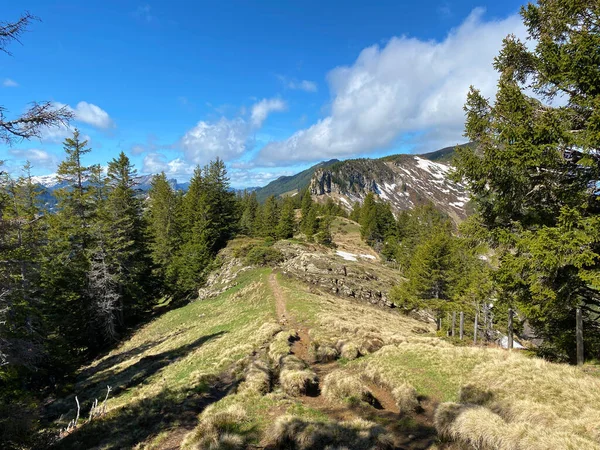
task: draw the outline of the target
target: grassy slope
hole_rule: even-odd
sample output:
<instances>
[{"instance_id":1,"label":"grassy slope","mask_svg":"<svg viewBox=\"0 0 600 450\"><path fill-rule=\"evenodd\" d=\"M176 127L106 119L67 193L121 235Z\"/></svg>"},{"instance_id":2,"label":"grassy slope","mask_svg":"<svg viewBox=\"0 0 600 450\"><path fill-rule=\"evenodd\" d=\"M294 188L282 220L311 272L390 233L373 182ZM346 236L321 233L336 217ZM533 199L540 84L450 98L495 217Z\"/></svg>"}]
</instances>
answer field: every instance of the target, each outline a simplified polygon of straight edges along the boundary
<instances>
[{"instance_id":1,"label":"grassy slope","mask_svg":"<svg viewBox=\"0 0 600 450\"><path fill-rule=\"evenodd\" d=\"M445 436L479 448L521 449L600 448L600 381L577 368L549 363L520 354L487 347L458 347L437 337L430 326L389 310L315 291L297 280L279 274L278 281L285 296L288 311L300 325L309 329L311 346L353 345L365 355L355 360L340 359L337 371L353 374L390 391L406 383L415 387L424 405L434 406L443 403L438 409L438 426ZM270 269L254 269L240 274L237 285L214 299L193 303L165 314L140 330L116 350L83 369L74 390L82 401L101 397L106 384L113 387L107 415L81 427L59 443L62 448L124 448L169 448L168 441L179 434L180 438L196 427L196 437L205 432L207 423L223 422L229 432L260 444L276 417L290 415L318 423L330 423L333 419L282 392L278 387L265 395L256 391L207 393L219 375L262 347L266 347L277 329L273 294L267 282ZM74 400L70 397L54 404L51 409L56 415L65 414L63 424L73 417ZM335 225L347 247L354 241L358 251L357 227ZM384 347L371 353L366 349L374 343ZM86 402L82 415L89 410Z\"/></svg>"}]
</instances>

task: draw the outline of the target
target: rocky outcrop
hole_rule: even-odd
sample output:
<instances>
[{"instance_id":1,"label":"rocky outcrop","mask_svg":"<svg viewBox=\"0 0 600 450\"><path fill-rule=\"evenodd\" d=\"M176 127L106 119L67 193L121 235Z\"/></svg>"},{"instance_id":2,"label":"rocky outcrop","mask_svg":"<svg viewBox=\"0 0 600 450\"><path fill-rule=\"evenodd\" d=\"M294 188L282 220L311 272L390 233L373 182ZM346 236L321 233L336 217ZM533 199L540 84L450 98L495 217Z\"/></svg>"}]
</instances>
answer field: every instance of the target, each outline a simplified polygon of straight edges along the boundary
<instances>
[{"instance_id":1,"label":"rocky outcrop","mask_svg":"<svg viewBox=\"0 0 600 450\"><path fill-rule=\"evenodd\" d=\"M394 212L411 209L418 205L430 202L458 222L466 217L466 205L468 197L464 186L449 179L448 174L450 166L413 155L397 155L397 156L378 159L365 159L349 160L316 170L310 182L310 191L317 201L325 201L329 196L350 210L355 202L361 202L369 192L373 192L383 201L389 202Z\"/></svg>"},{"instance_id":2,"label":"rocky outcrop","mask_svg":"<svg viewBox=\"0 0 600 450\"><path fill-rule=\"evenodd\" d=\"M322 253L322 249L318 251L312 251L299 245L286 242L276 244L286 257L285 261L281 265L281 271L321 290L327 291L339 296L348 297L382 306L393 307L388 295L391 288L397 281L397 276L391 271L377 263L370 263L365 261L357 262L346 261L333 253Z\"/></svg>"}]
</instances>

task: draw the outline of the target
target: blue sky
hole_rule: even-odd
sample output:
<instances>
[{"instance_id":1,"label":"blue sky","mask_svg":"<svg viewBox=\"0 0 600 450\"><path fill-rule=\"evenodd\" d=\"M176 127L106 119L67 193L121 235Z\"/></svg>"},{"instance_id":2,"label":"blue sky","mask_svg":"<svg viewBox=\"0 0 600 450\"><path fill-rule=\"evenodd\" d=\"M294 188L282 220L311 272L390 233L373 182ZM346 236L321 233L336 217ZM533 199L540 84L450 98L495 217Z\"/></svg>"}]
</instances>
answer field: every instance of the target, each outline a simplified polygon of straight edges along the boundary
<instances>
[{"instance_id":1,"label":"blue sky","mask_svg":"<svg viewBox=\"0 0 600 450\"><path fill-rule=\"evenodd\" d=\"M462 142L463 104L470 83L493 97L497 78L490 63L508 33L525 35L517 14L521 1L354 1L118 1L23 1L3 5L0 21L13 21L26 10L43 20L33 23L20 42L9 47L14 56L0 54L0 105L16 115L32 100L46 100L69 106L76 113L73 123L89 140L93 150L87 161L104 165L122 149L130 156L140 173L164 172L183 181L195 167L219 155L227 162L234 187L262 185L283 174L291 174L321 160L432 150ZM0 156L14 173L26 158L32 161L35 175L51 174L62 157L61 141L72 131L68 128L46 130L43 138L0 147Z\"/></svg>"}]
</instances>

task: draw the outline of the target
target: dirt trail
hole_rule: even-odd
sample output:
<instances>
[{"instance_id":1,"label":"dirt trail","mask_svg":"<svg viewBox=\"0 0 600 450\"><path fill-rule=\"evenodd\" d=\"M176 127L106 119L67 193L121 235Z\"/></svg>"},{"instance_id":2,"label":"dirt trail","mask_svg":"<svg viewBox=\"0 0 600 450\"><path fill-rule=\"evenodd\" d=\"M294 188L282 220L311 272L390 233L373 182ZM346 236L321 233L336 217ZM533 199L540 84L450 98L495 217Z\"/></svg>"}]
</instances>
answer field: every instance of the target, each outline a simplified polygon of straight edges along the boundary
<instances>
[{"instance_id":1,"label":"dirt trail","mask_svg":"<svg viewBox=\"0 0 600 450\"><path fill-rule=\"evenodd\" d=\"M376 405L370 406L349 407L342 404L334 405L322 396L320 390L313 396L306 395L297 398L305 405L323 412L334 421L346 421L360 418L370 420L378 423L385 427L394 437L396 448L413 450L430 448L435 440L435 433L432 429L433 410L427 402L421 414L414 414L413 419L419 426L415 429L407 430L399 414L399 410L393 397L389 391L378 385L370 382L366 384L376 400ZM277 317L281 325L297 330L298 338L292 345L291 352L299 358L305 361L317 375L321 382L326 375L341 367L337 362L321 363L315 363L309 355L310 336L307 327L297 322L293 316L287 312L285 295L277 280L276 273L272 272L269 277L269 284L275 297Z\"/></svg>"}]
</instances>

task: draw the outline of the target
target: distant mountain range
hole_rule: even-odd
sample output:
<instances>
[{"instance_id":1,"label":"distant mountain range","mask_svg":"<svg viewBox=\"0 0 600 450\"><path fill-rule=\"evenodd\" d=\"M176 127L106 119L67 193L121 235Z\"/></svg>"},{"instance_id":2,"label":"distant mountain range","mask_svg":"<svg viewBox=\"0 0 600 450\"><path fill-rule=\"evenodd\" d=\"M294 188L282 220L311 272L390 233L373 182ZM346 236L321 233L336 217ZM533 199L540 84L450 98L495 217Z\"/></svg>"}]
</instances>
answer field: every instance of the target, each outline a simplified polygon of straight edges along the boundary
<instances>
[{"instance_id":1,"label":"distant mountain range","mask_svg":"<svg viewBox=\"0 0 600 450\"><path fill-rule=\"evenodd\" d=\"M405 210L426 202L432 203L458 221L466 217L467 212L465 207L468 201L468 196L463 186L453 182L446 176L450 168L455 147L447 147L436 151L419 155L401 154L375 159L366 158L341 161L335 159L321 162L293 176L283 176L262 187L254 187L242 189L231 189L236 193L255 191L260 203L272 195L279 197L298 194L310 186L310 191L317 202L324 202L329 197L349 210L356 201L361 202L368 192L373 192L381 199L390 203L394 211ZM66 184L58 181L56 174L33 177L34 182L45 188L41 198L48 209L52 209L56 202L53 192ZM136 188L142 195L149 191L153 175L136 176ZM174 189L186 191L190 182L179 183L177 179L172 178L168 181Z\"/></svg>"}]
</instances>

